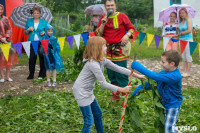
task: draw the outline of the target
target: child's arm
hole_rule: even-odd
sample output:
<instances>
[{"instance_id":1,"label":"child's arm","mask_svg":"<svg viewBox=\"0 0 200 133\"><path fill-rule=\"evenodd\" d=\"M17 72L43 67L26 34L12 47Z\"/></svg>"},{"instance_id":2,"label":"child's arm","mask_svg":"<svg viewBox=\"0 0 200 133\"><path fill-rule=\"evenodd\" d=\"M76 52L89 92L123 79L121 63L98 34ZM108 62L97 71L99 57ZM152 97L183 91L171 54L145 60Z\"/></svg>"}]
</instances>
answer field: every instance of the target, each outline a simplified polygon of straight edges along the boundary
<instances>
[{"instance_id":1,"label":"child's arm","mask_svg":"<svg viewBox=\"0 0 200 133\"><path fill-rule=\"evenodd\" d=\"M142 65L138 62L137 61L133 61L132 66L131 64L131 68L132 68L143 74L152 79L156 81L159 81L167 83L175 83L181 79L181 75L179 75L168 73L165 74L153 72L149 70Z\"/></svg>"},{"instance_id":2,"label":"child's arm","mask_svg":"<svg viewBox=\"0 0 200 133\"><path fill-rule=\"evenodd\" d=\"M99 63L94 61L90 61L88 65L89 68L95 76L96 78L99 82L102 87L110 90L114 92L120 91L121 92L129 92L131 88L131 86L127 86L123 88L119 87L118 87L107 82L104 76L102 71L101 70Z\"/></svg>"},{"instance_id":3,"label":"child's arm","mask_svg":"<svg viewBox=\"0 0 200 133\"><path fill-rule=\"evenodd\" d=\"M132 94L133 95L140 95L140 93L138 93L138 91L143 89L143 85L142 84L140 85L136 88ZM145 86L146 90L150 90L151 89L148 83L149 82L145 82Z\"/></svg>"}]
</instances>

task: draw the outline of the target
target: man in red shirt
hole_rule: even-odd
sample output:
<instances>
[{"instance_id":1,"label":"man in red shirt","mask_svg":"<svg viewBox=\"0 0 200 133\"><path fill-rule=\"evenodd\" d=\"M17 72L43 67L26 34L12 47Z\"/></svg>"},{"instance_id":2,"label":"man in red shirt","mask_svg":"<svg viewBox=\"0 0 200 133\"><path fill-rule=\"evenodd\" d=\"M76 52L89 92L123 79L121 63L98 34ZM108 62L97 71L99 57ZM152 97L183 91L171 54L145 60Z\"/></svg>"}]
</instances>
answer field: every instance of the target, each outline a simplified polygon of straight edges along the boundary
<instances>
[{"instance_id":1,"label":"man in red shirt","mask_svg":"<svg viewBox=\"0 0 200 133\"><path fill-rule=\"evenodd\" d=\"M127 68L127 60L129 57L129 53L126 53L122 50L129 45L130 48L130 43L128 39L133 37L133 34L135 29L132 25L128 17L124 13L118 12L117 12L116 8L116 4L115 0L105 0L104 4L107 11L107 12L111 12L109 11L112 10L112 13L107 18L107 14L102 15L98 24L95 34L101 36L106 40L108 44L107 46L108 48L106 56L109 59L119 66ZM112 84L114 84L121 87L124 87L128 85L128 76L121 74L120 74L109 69L107 69L108 77ZM120 93L118 92L114 93L113 91L113 97L109 100L111 101L115 100L119 101L120 99Z\"/></svg>"}]
</instances>

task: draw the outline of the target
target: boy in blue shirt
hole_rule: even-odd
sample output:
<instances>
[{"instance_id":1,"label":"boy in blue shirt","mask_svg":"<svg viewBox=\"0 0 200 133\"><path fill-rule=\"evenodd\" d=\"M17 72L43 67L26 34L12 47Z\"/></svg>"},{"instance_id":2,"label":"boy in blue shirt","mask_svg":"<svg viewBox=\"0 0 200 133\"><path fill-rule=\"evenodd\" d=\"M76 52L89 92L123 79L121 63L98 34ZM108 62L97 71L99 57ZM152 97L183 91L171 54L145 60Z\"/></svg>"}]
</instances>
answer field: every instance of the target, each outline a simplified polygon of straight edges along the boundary
<instances>
[{"instance_id":1,"label":"boy in blue shirt","mask_svg":"<svg viewBox=\"0 0 200 133\"><path fill-rule=\"evenodd\" d=\"M156 81L157 83L157 88L160 95L162 99L161 103L164 107L165 117L165 133L175 133L179 132L176 128L176 122L178 118L179 111L182 103L183 98L182 95L182 77L180 72L178 68L179 63L181 58L178 52L174 50L170 50L164 52L161 57L161 64L163 68L164 69L160 71L160 73L150 71L142 65L139 62L135 61L132 63L131 68L132 68L152 79ZM137 95L138 91L144 88L140 84L135 90L132 95ZM148 91L150 87L147 81L145 84L145 86Z\"/></svg>"}]
</instances>

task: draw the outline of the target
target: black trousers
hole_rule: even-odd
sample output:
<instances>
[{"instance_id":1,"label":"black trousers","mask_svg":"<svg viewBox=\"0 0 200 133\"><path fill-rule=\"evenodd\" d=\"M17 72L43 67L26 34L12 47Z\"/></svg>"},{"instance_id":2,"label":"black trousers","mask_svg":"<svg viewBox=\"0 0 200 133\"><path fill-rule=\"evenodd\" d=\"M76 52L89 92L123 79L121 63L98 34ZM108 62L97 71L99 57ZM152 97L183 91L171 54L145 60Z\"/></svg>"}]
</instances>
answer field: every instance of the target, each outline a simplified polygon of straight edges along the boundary
<instances>
[{"instance_id":1,"label":"black trousers","mask_svg":"<svg viewBox=\"0 0 200 133\"><path fill-rule=\"evenodd\" d=\"M30 77L34 77L35 69L36 62L37 58L37 54L36 56L35 53L32 45L31 44L30 51L29 66L29 75ZM38 48L38 52L40 65L40 69L38 77L44 77L42 78L46 77L46 71L44 63L43 50L41 43L39 42Z\"/></svg>"}]
</instances>

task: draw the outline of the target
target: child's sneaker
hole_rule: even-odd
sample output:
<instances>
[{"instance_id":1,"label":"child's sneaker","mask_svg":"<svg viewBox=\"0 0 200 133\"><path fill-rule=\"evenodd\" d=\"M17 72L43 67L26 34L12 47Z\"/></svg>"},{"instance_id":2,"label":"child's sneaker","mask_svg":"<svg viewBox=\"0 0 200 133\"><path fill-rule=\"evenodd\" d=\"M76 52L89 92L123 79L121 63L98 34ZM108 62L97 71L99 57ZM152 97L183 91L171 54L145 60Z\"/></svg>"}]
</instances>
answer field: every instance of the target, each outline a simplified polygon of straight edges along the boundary
<instances>
[{"instance_id":1,"label":"child's sneaker","mask_svg":"<svg viewBox=\"0 0 200 133\"><path fill-rule=\"evenodd\" d=\"M47 81L47 86L50 87L52 86L50 82L51 81Z\"/></svg>"},{"instance_id":2,"label":"child's sneaker","mask_svg":"<svg viewBox=\"0 0 200 133\"><path fill-rule=\"evenodd\" d=\"M56 85L56 81L53 81L53 82L52 86L55 87Z\"/></svg>"},{"instance_id":3,"label":"child's sneaker","mask_svg":"<svg viewBox=\"0 0 200 133\"><path fill-rule=\"evenodd\" d=\"M0 79L0 81L2 84L5 80L4 79Z\"/></svg>"}]
</instances>

